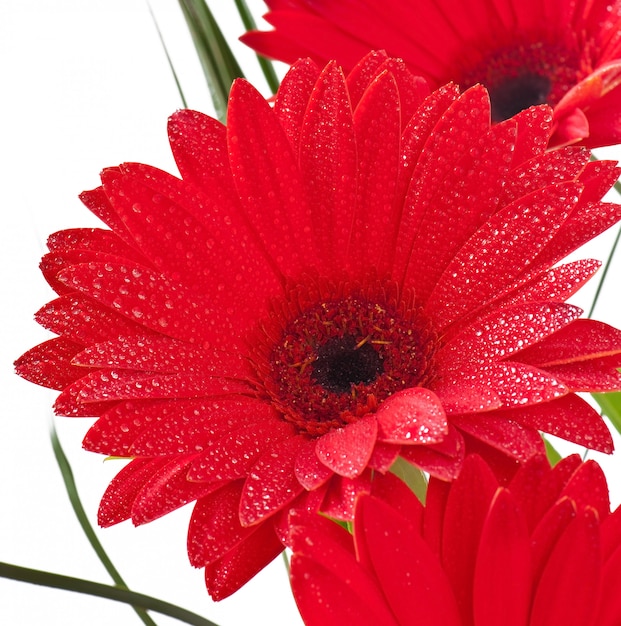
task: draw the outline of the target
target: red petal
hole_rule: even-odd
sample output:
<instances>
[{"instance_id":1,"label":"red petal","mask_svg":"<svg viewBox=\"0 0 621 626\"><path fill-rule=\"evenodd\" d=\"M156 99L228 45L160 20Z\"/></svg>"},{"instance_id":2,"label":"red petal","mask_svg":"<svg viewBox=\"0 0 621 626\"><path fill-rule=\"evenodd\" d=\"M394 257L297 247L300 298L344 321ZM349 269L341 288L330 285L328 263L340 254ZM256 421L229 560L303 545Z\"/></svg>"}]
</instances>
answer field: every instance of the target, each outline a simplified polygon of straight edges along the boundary
<instances>
[{"instance_id":1,"label":"red petal","mask_svg":"<svg viewBox=\"0 0 621 626\"><path fill-rule=\"evenodd\" d=\"M74 364L88 367L117 368L166 373L189 372L203 372L207 376L214 372L223 377L245 377L249 374L243 358L239 353L209 350L170 338L161 336L123 337L119 336L109 341L86 348L73 359Z\"/></svg>"},{"instance_id":2,"label":"red petal","mask_svg":"<svg viewBox=\"0 0 621 626\"><path fill-rule=\"evenodd\" d=\"M523 462L535 456L545 453L543 441L537 430L524 426L517 422L507 419L498 418L494 411L490 414L483 414L471 417L456 417L452 419L452 424L459 429L466 432L493 447Z\"/></svg>"},{"instance_id":3,"label":"red petal","mask_svg":"<svg viewBox=\"0 0 621 626\"><path fill-rule=\"evenodd\" d=\"M419 196L415 198L408 196L408 200L422 205L413 209L421 212L408 269L407 282L412 281L418 298L426 296L433 288L447 266L467 239L473 235L498 208L499 196L510 165L512 148L515 141L515 124L508 122L493 127L475 138L469 136L466 141L472 141L467 152L455 155L452 171L432 189L418 190ZM443 230L441 235L433 225L439 220L452 226ZM424 280L424 291L421 295L420 280ZM434 254L426 254L424 250L432 250ZM489 105L484 104L482 116ZM459 172L459 182L457 182L455 172ZM425 279L421 279L418 274L426 275ZM411 190L416 188L413 180ZM466 207L477 207L473 211ZM480 104L476 102L472 105L476 107Z\"/></svg>"},{"instance_id":4,"label":"red petal","mask_svg":"<svg viewBox=\"0 0 621 626\"><path fill-rule=\"evenodd\" d=\"M291 559L291 586L300 615L307 626L342 626L346 624L354 624L358 626L376 626L380 624L388 626L399 626L391 616L389 608L377 602L371 608L368 603L368 595L364 595L353 586L349 576L346 579L342 573L335 573L312 559L303 555L294 554Z\"/></svg>"},{"instance_id":5,"label":"red petal","mask_svg":"<svg viewBox=\"0 0 621 626\"><path fill-rule=\"evenodd\" d=\"M112 337L123 336L127 337L139 335L141 336L150 335L154 332L99 304L87 297L74 292L68 295L62 296L46 305L36 313L35 318L37 322L47 329L85 346L90 344L103 342Z\"/></svg>"},{"instance_id":6,"label":"red petal","mask_svg":"<svg viewBox=\"0 0 621 626\"><path fill-rule=\"evenodd\" d=\"M591 360L552 366L548 366L544 368L564 383L571 391L608 392L621 390L621 373L618 372L618 368L621 363L620 355L616 354L611 356Z\"/></svg>"},{"instance_id":7,"label":"red petal","mask_svg":"<svg viewBox=\"0 0 621 626\"><path fill-rule=\"evenodd\" d=\"M217 601L224 599L236 591L252 578L282 552L283 547L277 537L271 524L267 523L260 525L255 529L237 545L218 560L207 565L205 569L205 577L207 589L211 597Z\"/></svg>"},{"instance_id":8,"label":"red petal","mask_svg":"<svg viewBox=\"0 0 621 626\"><path fill-rule=\"evenodd\" d=\"M350 97L352 107L354 111L367 88L378 76L383 71L379 69L389 58L387 54L384 50L373 50L365 55L351 70L347 75L346 80L347 87Z\"/></svg>"},{"instance_id":9,"label":"red petal","mask_svg":"<svg viewBox=\"0 0 621 626\"><path fill-rule=\"evenodd\" d=\"M551 133L553 117L551 108L546 105L542 106L531 107L522 111L512 118L518 123L517 143L515 147L514 164L516 165L535 157L543 153L547 146L550 132ZM512 12L514 7L510 7Z\"/></svg>"},{"instance_id":10,"label":"red petal","mask_svg":"<svg viewBox=\"0 0 621 626\"><path fill-rule=\"evenodd\" d=\"M453 415L467 413L477 413L503 407L502 403L497 394L482 382L477 386L455 385L455 380L446 380L434 381L433 386L433 390L440 399L447 415Z\"/></svg>"},{"instance_id":11,"label":"red petal","mask_svg":"<svg viewBox=\"0 0 621 626\"><path fill-rule=\"evenodd\" d=\"M617 204L598 202L592 203L580 203L572 212L563 225L562 230L554 238L542 253L539 259L542 264L552 265L618 222L621 218L621 205Z\"/></svg>"},{"instance_id":12,"label":"red petal","mask_svg":"<svg viewBox=\"0 0 621 626\"><path fill-rule=\"evenodd\" d=\"M210 442L205 451L194 462L189 472L190 480L201 481L230 480L246 477L254 464L267 450L271 450L273 446L294 436L296 432L294 427L289 423L277 418L241 425L219 438L215 438Z\"/></svg>"},{"instance_id":13,"label":"red petal","mask_svg":"<svg viewBox=\"0 0 621 626\"><path fill-rule=\"evenodd\" d=\"M484 522L494 495L499 484L488 467L478 456L467 456L461 473L452 486L446 503L441 552L443 565L452 585L464 623L469 623L467 616L472 615L473 583L478 546Z\"/></svg>"},{"instance_id":14,"label":"red petal","mask_svg":"<svg viewBox=\"0 0 621 626\"><path fill-rule=\"evenodd\" d=\"M131 399L151 399L184 398L202 396L235 394L247 392L249 388L247 384L236 381L206 376L205 373L187 373L167 375L128 372L124 370L106 370L102 369L82 378L65 392L77 393L78 401L84 404Z\"/></svg>"},{"instance_id":15,"label":"red petal","mask_svg":"<svg viewBox=\"0 0 621 626\"><path fill-rule=\"evenodd\" d=\"M320 461L315 451L316 441L313 439L306 442L300 449L295 461L295 474L298 481L305 489L312 490L317 488L326 483L334 473Z\"/></svg>"},{"instance_id":16,"label":"red petal","mask_svg":"<svg viewBox=\"0 0 621 626\"><path fill-rule=\"evenodd\" d=\"M195 302L206 305L209 312L204 319L205 325L234 325L245 329L256 320L257 306L264 304L266 295L280 292L280 280L262 252L261 245L246 224L233 200L215 206L213 197L200 189L156 169L140 164L127 164L123 166L124 175L106 189L115 207L134 236L136 244L161 272L174 282L177 291L180 283L187 288L190 303ZM233 319L230 309L235 311Z\"/></svg>"},{"instance_id":17,"label":"red petal","mask_svg":"<svg viewBox=\"0 0 621 626\"><path fill-rule=\"evenodd\" d=\"M481 136L486 134L490 127L488 94L480 85L468 90L449 106L433 129L413 170L412 179L400 228L400 237L396 250L397 272L403 271L406 275L406 287L414 288L420 302L425 302L445 264L454 255L470 232L463 233L460 222L452 223L454 230L449 237L438 237L437 219L449 220L456 208L447 203L442 203L442 215L438 214L435 205L437 189L441 188L445 179L453 180L455 163L477 143ZM438 256L426 254L431 249L438 250ZM453 131L456 125L461 129L459 135Z\"/></svg>"},{"instance_id":18,"label":"red petal","mask_svg":"<svg viewBox=\"0 0 621 626\"><path fill-rule=\"evenodd\" d=\"M568 526L576 518L576 510L573 502L568 497L558 501L547 509L535 527L531 535L533 580L536 588L543 571L557 542Z\"/></svg>"},{"instance_id":19,"label":"red petal","mask_svg":"<svg viewBox=\"0 0 621 626\"><path fill-rule=\"evenodd\" d=\"M274 107L274 111L279 120L280 124L288 137L296 159L299 152L299 143L301 128L307 105L314 87L320 75L320 68L311 59L301 59L293 64L284 77L277 92Z\"/></svg>"},{"instance_id":20,"label":"red petal","mask_svg":"<svg viewBox=\"0 0 621 626\"><path fill-rule=\"evenodd\" d=\"M621 546L617 543L617 549L609 557L602 570L600 594L598 600L597 607L593 614L594 616L590 626L617 626L619 622L619 617L621 614L621 594L619 594L619 588L618 583L621 570Z\"/></svg>"},{"instance_id":21,"label":"red petal","mask_svg":"<svg viewBox=\"0 0 621 626\"><path fill-rule=\"evenodd\" d=\"M513 359L522 360L517 355L520 351L569 325L581 315L582 311L577 307L563 303L534 302L521 304L494 311L483 319L478 320L453 337L439 352L436 357L438 366L450 372L476 370L478 366L503 359Z\"/></svg>"},{"instance_id":22,"label":"red petal","mask_svg":"<svg viewBox=\"0 0 621 626\"><path fill-rule=\"evenodd\" d=\"M168 463L168 459L135 459L128 464L116 475L107 488L101 500L98 512L98 524L103 527L108 527L130 518L133 504L137 495L146 483L162 468Z\"/></svg>"},{"instance_id":23,"label":"red petal","mask_svg":"<svg viewBox=\"0 0 621 626\"><path fill-rule=\"evenodd\" d=\"M198 500L193 510L188 529L188 541L187 546L190 563L196 567L202 567L218 559L252 533L255 529L242 527L239 521L239 501L244 481L234 481L203 497Z\"/></svg>"},{"instance_id":24,"label":"red petal","mask_svg":"<svg viewBox=\"0 0 621 626\"><path fill-rule=\"evenodd\" d=\"M561 626L569 624L588 624L593 612L600 584L601 569L599 537L599 524L596 513L591 509L587 509L572 521L558 540L549 558L540 580L533 603L530 626Z\"/></svg>"},{"instance_id":25,"label":"red petal","mask_svg":"<svg viewBox=\"0 0 621 626\"><path fill-rule=\"evenodd\" d=\"M523 196L550 185L576 179L584 169L589 159L589 152L583 148L566 147L544 153L521 164L512 171L503 188L501 195L504 205L517 200Z\"/></svg>"},{"instance_id":26,"label":"red petal","mask_svg":"<svg viewBox=\"0 0 621 626\"><path fill-rule=\"evenodd\" d=\"M495 392L506 407L518 408L533 404L546 403L566 395L570 391L559 380L542 370L516 362L507 361L495 363L486 367L482 367L480 371L470 375L473 385L485 383ZM465 382L469 383L468 377L464 376Z\"/></svg>"},{"instance_id":27,"label":"red petal","mask_svg":"<svg viewBox=\"0 0 621 626\"><path fill-rule=\"evenodd\" d=\"M135 525L143 524L154 520L180 507L217 489L221 485L188 482L187 472L194 456L183 455L170 461L166 466L160 468L154 476L137 493L131 509L132 520Z\"/></svg>"},{"instance_id":28,"label":"red petal","mask_svg":"<svg viewBox=\"0 0 621 626\"><path fill-rule=\"evenodd\" d=\"M617 167L617 161L601 161L590 161L586 166L580 178L580 182L586 185L581 198L584 203L600 201L618 179L621 174L621 168Z\"/></svg>"},{"instance_id":29,"label":"red petal","mask_svg":"<svg viewBox=\"0 0 621 626\"><path fill-rule=\"evenodd\" d=\"M402 143L401 168L398 192L397 196L400 204L403 204L410 184L418 184L412 180L412 172L417 163L422 151L429 136L441 117L449 107L459 96L459 88L452 83L439 88L426 97L422 104L416 111L404 130L402 137ZM400 264L406 264L409 257L409 252L407 248L407 241L404 241L401 253L398 257ZM399 265L399 273L406 270Z\"/></svg>"},{"instance_id":30,"label":"red petal","mask_svg":"<svg viewBox=\"0 0 621 626\"><path fill-rule=\"evenodd\" d=\"M566 496L576 503L577 509L579 511L588 507L592 508L597 512L600 523L604 521L610 513L610 500L606 478L600 466L594 460L588 460L581 464L573 474L561 492L558 498Z\"/></svg>"},{"instance_id":31,"label":"red petal","mask_svg":"<svg viewBox=\"0 0 621 626\"><path fill-rule=\"evenodd\" d=\"M106 263L90 263L74 266L64 270L59 276L62 281L73 289L83 292L113 310L117 311L130 319L162 334L192 342L203 342L213 338L213 329L210 330L211 323L204 317L212 309L196 295L180 287L156 272L132 264Z\"/></svg>"},{"instance_id":32,"label":"red petal","mask_svg":"<svg viewBox=\"0 0 621 626\"><path fill-rule=\"evenodd\" d=\"M425 309L437 320L441 327L447 326L497 296L498 284L504 285L511 284L533 263L541 264L537 256L557 233L579 199L581 187L578 183L569 182L551 186L525 196L503 208L485 222L482 226L457 253L438 281Z\"/></svg>"},{"instance_id":33,"label":"red petal","mask_svg":"<svg viewBox=\"0 0 621 626\"><path fill-rule=\"evenodd\" d=\"M378 429L377 421L374 415L368 415L344 427L330 431L317 440L315 448L317 456L324 465L334 472L345 477L354 478L360 475L366 468L370 459L376 442Z\"/></svg>"},{"instance_id":34,"label":"red petal","mask_svg":"<svg viewBox=\"0 0 621 626\"><path fill-rule=\"evenodd\" d=\"M230 169L226 139L226 127L217 120L195 110L183 109L176 112L169 118L168 131L170 146L183 180L194 184L203 189L209 189L210 196L216 198L216 203L229 207L233 204L235 189Z\"/></svg>"},{"instance_id":35,"label":"red petal","mask_svg":"<svg viewBox=\"0 0 621 626\"><path fill-rule=\"evenodd\" d=\"M621 544L621 506L620 506L603 520L601 526L602 554L604 562L609 558L614 551L616 551Z\"/></svg>"},{"instance_id":36,"label":"red petal","mask_svg":"<svg viewBox=\"0 0 621 626\"><path fill-rule=\"evenodd\" d=\"M552 401L502 412L502 416L506 416L525 425L592 449L607 453L611 453L613 449L613 443L609 429L599 413L585 401L574 394L570 394Z\"/></svg>"},{"instance_id":37,"label":"red petal","mask_svg":"<svg viewBox=\"0 0 621 626\"><path fill-rule=\"evenodd\" d=\"M245 482L240 500L239 514L241 523L245 526L253 525L278 511L293 501L298 494L302 492L303 488L295 477L295 461L298 453L305 443L304 437L298 436L280 442L272 447L271 451L264 453L252 468Z\"/></svg>"},{"instance_id":38,"label":"red petal","mask_svg":"<svg viewBox=\"0 0 621 626\"><path fill-rule=\"evenodd\" d=\"M559 330L541 342L525 349L520 355L520 360L524 362L539 366L559 365L565 363L597 357L603 357L621 352L621 331L604 323L588 319L577 319L567 326Z\"/></svg>"},{"instance_id":39,"label":"red petal","mask_svg":"<svg viewBox=\"0 0 621 626\"><path fill-rule=\"evenodd\" d=\"M396 512L400 513L409 524L420 534L422 534L422 522L425 509L417 497L406 483L395 475L391 473L374 476L372 484L371 495L382 500L391 506Z\"/></svg>"},{"instance_id":40,"label":"red petal","mask_svg":"<svg viewBox=\"0 0 621 626\"><path fill-rule=\"evenodd\" d=\"M87 450L116 456L155 456L202 452L211 440L220 438L233 429L252 425L274 416L273 410L267 403L249 398L213 398L156 400L144 402L127 401L117 404L103 414L87 433L83 445Z\"/></svg>"},{"instance_id":41,"label":"red petal","mask_svg":"<svg viewBox=\"0 0 621 626\"><path fill-rule=\"evenodd\" d=\"M371 470L366 470L362 475L354 479L345 478L337 475L333 476L328 485L328 489L320 510L326 515L335 519L345 521L351 521L354 517L354 509L356 500L359 495L363 493L371 493L372 475Z\"/></svg>"},{"instance_id":42,"label":"red petal","mask_svg":"<svg viewBox=\"0 0 621 626\"><path fill-rule=\"evenodd\" d=\"M456 428L449 424L448 434L440 444L402 446L400 455L405 459L435 477L449 481L454 480L460 472L464 460L466 448L463 437Z\"/></svg>"},{"instance_id":43,"label":"red petal","mask_svg":"<svg viewBox=\"0 0 621 626\"><path fill-rule=\"evenodd\" d=\"M375 414L379 428L378 435L379 440L392 443L415 444L428 444L441 442L448 432L448 422L441 402L435 394L427 389L420 387L415 387L402 390L394 394L382 403Z\"/></svg>"},{"instance_id":44,"label":"red petal","mask_svg":"<svg viewBox=\"0 0 621 626\"><path fill-rule=\"evenodd\" d=\"M475 567L473 593L474 621L478 626L527 626L528 622L532 584L530 542L526 521L510 492L505 489L500 489L495 496L482 530Z\"/></svg>"},{"instance_id":45,"label":"red petal","mask_svg":"<svg viewBox=\"0 0 621 626\"><path fill-rule=\"evenodd\" d=\"M395 192L399 168L400 144L400 100L395 81L390 73L382 73L366 90L354 114L354 125L358 163L356 191L356 206L351 237L348 243L348 264L354 271L360 267L377 266L384 250L394 248L394 226L396 219Z\"/></svg>"},{"instance_id":46,"label":"red petal","mask_svg":"<svg viewBox=\"0 0 621 626\"><path fill-rule=\"evenodd\" d=\"M304 179L309 206L313 207L313 224L321 225L312 232L316 239L317 261L323 263L319 271L333 272L335 268L342 268L346 260L355 203L356 163L356 150L351 107L342 72L333 62L324 69L316 85L306 111L301 133L299 162ZM330 224L330 228L323 228L323 224Z\"/></svg>"},{"instance_id":47,"label":"red petal","mask_svg":"<svg viewBox=\"0 0 621 626\"><path fill-rule=\"evenodd\" d=\"M447 500L453 483L430 476L423 515L423 534L426 542L436 554L440 555L441 551L444 516Z\"/></svg>"},{"instance_id":48,"label":"red petal","mask_svg":"<svg viewBox=\"0 0 621 626\"><path fill-rule=\"evenodd\" d=\"M120 238L131 246L133 242L131 236L125 227L122 221L112 206L104 191L103 186L101 186L89 191L85 191L80 194L80 199L89 210L111 228ZM119 176L119 168L106 168L105 172L108 177Z\"/></svg>"},{"instance_id":49,"label":"red petal","mask_svg":"<svg viewBox=\"0 0 621 626\"><path fill-rule=\"evenodd\" d=\"M357 562L351 535L344 529L333 522L316 515L303 526L295 526L290 535L295 558L300 556L311 559L324 570L330 579L332 575L343 581L358 597L354 606L365 605L367 614L372 614L379 624L393 623L392 615L373 575ZM307 594L310 590L302 588L302 581L296 581L292 570L292 587L295 595L310 600ZM323 596L322 578L314 579L311 585L306 578L306 585ZM338 611L352 612L352 606L344 606Z\"/></svg>"},{"instance_id":50,"label":"red petal","mask_svg":"<svg viewBox=\"0 0 621 626\"><path fill-rule=\"evenodd\" d=\"M558 497L559 489L552 479L551 467L544 454L535 456L520 466L508 486L509 490L514 497L525 517L531 532L543 515L554 503Z\"/></svg>"},{"instance_id":51,"label":"red petal","mask_svg":"<svg viewBox=\"0 0 621 626\"><path fill-rule=\"evenodd\" d=\"M61 390L87 374L89 370L80 367L76 367L72 364L74 356L81 350L82 346L59 336L47 341L29 350L15 361L16 373L23 378L38 385L57 390Z\"/></svg>"},{"instance_id":52,"label":"red petal","mask_svg":"<svg viewBox=\"0 0 621 626\"><path fill-rule=\"evenodd\" d=\"M227 120L227 139L234 182L245 212L259 236L268 256L285 276L298 275L307 265L309 256L315 258L317 253L309 234L314 227L313 217L307 204L297 157L273 109L248 82L241 80L234 83L230 95Z\"/></svg>"},{"instance_id":53,"label":"red petal","mask_svg":"<svg viewBox=\"0 0 621 626\"><path fill-rule=\"evenodd\" d=\"M413 527L403 517L382 501L375 498L362 497L357 508L355 520L355 532L356 542L365 542L364 552L369 556L382 589L400 625L405 626L460 626L461 622L451 587L439 561Z\"/></svg>"},{"instance_id":54,"label":"red petal","mask_svg":"<svg viewBox=\"0 0 621 626\"><path fill-rule=\"evenodd\" d=\"M389 470L400 454L401 446L381 442L377 441L375 445L370 460L369 458L368 466L372 469L376 470L383 474L389 471Z\"/></svg>"}]
</instances>

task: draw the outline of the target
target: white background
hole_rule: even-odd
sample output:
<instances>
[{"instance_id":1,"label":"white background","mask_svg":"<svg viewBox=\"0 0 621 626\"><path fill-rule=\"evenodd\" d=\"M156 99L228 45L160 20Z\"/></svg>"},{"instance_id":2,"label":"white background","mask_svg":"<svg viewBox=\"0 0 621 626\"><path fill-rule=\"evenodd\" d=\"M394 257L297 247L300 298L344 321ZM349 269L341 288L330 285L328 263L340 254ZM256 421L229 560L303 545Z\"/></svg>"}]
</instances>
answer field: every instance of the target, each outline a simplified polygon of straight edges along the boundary
<instances>
[{"instance_id":1,"label":"white background","mask_svg":"<svg viewBox=\"0 0 621 626\"><path fill-rule=\"evenodd\" d=\"M0 0L0 181L1 223L0 392L0 560L16 564L109 583L109 579L80 530L69 505L49 443L50 408L55 394L21 380L13 374L12 363L20 354L49 336L32 321L33 313L54 296L36 269L48 234L63 228L98 225L77 199L78 192L98 186L100 169L126 161L141 161L175 172L166 137L166 119L181 104L145 0ZM217 605L211 602L204 588L202 572L188 566L184 542L191 508L187 507L137 530L128 522L99 532L100 539L131 588L183 606L224 626L301 624L289 592L283 564L279 559L238 593ZM130 608L115 602L0 579L0 624L17 625L103 626L140 623ZM152 5L191 107L212 113L209 96L182 16L174 0L152 0ZM85 508L94 524L99 497L120 466L82 450L80 442L92 420L55 418L59 434L74 469ZM243 31L231 0L211 2L246 73L267 96L252 54L235 40ZM619 261L595 316L620 327L619 281L621 265ZM621 502L618 456L602 460L612 486L614 504ZM610 232L579 255L605 258L613 236ZM577 301L586 307L594 289L589 285ZM175 620L152 614L159 625L178 624ZM249 3L258 17L265 9L257 0Z\"/></svg>"}]
</instances>

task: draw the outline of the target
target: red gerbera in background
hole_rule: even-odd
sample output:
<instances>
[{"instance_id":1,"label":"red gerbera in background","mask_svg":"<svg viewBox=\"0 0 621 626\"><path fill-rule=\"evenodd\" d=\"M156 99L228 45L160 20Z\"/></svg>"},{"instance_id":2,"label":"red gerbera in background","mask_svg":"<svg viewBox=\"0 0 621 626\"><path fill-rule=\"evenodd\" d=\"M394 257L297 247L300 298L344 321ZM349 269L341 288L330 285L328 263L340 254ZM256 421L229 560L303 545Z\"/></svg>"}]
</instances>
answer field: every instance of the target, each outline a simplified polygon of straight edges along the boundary
<instances>
[{"instance_id":1,"label":"red gerbera in background","mask_svg":"<svg viewBox=\"0 0 621 626\"><path fill-rule=\"evenodd\" d=\"M276 28L268 32L251 32L242 37L243 41L265 56L292 63L299 57L309 56L322 64L333 58L349 69L370 49L386 49L390 55L403 58L412 72L425 77L435 88L453 80L465 88L480 82L490 90L494 120L503 120L532 105L547 103L554 107L555 130L549 144L556 146L579 141L590 148L621 143L621 1L554 0L547 2L532 0L455 1L451 0L356 0L336 2L329 0L265 0L271 10L264 18Z\"/></svg>"},{"instance_id":2,"label":"red gerbera in background","mask_svg":"<svg viewBox=\"0 0 621 626\"><path fill-rule=\"evenodd\" d=\"M461 94L451 85L429 95L423 81L383 54L370 54L347 78L333 62L321 71L311 62L300 62L285 76L273 108L244 80L232 86L227 127L199 113L181 110L170 119L169 136L181 178L142 164L129 163L102 172L102 186L82 195L83 202L112 229L76 229L53 234L41 269L59 296L36 315L40 324L60 335L25 354L16 364L20 376L62 391L54 408L61 415L99 417L83 442L87 450L133 459L115 478L101 501L100 524L111 525L129 518L140 525L196 499L188 539L190 561L206 570L207 587L216 599L229 595L280 552L281 524L290 506L318 509L336 518L351 519L355 495L369 490L374 470L385 473L399 456L446 480L457 476L467 445L489 457L508 474L543 449L539 429L608 453L613 445L601 416L572 392L621 389L621 332L598 322L579 319L580 309L564 303L599 267L593 260L552 267L565 255L621 218L621 207L599 201L619 173L611 162L590 163L588 152L573 147L545 154L552 117L546 106L491 127L488 94L479 86Z\"/></svg>"},{"instance_id":3,"label":"red gerbera in background","mask_svg":"<svg viewBox=\"0 0 621 626\"><path fill-rule=\"evenodd\" d=\"M577 455L564 459L552 470L543 456L526 463L506 487L501 487L487 465L477 456L467 457L460 477L450 485L432 478L425 507L393 476L381 477L375 485L381 497L361 495L356 508L353 537L339 525L318 516L293 516L290 538L293 554L291 561L291 584L301 614L307 626L376 626L549 626L554 625L617 626L621 619L621 603L617 584L621 571L621 507L611 514L605 477L595 461L581 462Z\"/></svg>"}]
</instances>

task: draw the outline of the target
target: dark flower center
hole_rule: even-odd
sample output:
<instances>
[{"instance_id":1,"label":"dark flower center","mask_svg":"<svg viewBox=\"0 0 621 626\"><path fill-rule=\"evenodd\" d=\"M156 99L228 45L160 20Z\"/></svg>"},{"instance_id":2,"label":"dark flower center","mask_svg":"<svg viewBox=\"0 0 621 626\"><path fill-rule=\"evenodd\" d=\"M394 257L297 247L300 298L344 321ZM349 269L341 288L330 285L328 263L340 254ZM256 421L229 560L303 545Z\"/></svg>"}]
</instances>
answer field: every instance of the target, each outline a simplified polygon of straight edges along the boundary
<instances>
[{"instance_id":1,"label":"dark flower center","mask_svg":"<svg viewBox=\"0 0 621 626\"><path fill-rule=\"evenodd\" d=\"M376 410L380 403L392 394L405 388L426 384L431 376L431 364L436 345L435 335L425 317L413 305L413 297L399 294L396 285L385 281L365 288L348 285L331 286L311 284L293 287L285 301L274 302L272 316L264 321L253 345L251 358L257 375L258 391L267 395L284 419L296 425L300 433L316 437L356 420Z\"/></svg>"},{"instance_id":2,"label":"dark flower center","mask_svg":"<svg viewBox=\"0 0 621 626\"><path fill-rule=\"evenodd\" d=\"M495 123L509 118L529 107L546 103L554 107L572 87L577 84L589 70L578 49L569 42L564 42L568 46L541 41L517 44L508 47L495 50L475 60L458 60L464 69L460 84L464 89L480 82L489 90L492 109L492 118Z\"/></svg>"},{"instance_id":3,"label":"dark flower center","mask_svg":"<svg viewBox=\"0 0 621 626\"><path fill-rule=\"evenodd\" d=\"M314 380L329 391L337 393L345 393L350 391L352 385L372 383L383 370L383 361L376 349L368 342L358 342L350 335L331 339L317 350L317 357L312 366Z\"/></svg>"},{"instance_id":4,"label":"dark flower center","mask_svg":"<svg viewBox=\"0 0 621 626\"><path fill-rule=\"evenodd\" d=\"M491 104L492 121L497 122L510 118L525 109L535 105L545 104L548 100L552 85L549 78L533 74L524 74L504 81L497 85L489 86L489 92Z\"/></svg>"}]
</instances>

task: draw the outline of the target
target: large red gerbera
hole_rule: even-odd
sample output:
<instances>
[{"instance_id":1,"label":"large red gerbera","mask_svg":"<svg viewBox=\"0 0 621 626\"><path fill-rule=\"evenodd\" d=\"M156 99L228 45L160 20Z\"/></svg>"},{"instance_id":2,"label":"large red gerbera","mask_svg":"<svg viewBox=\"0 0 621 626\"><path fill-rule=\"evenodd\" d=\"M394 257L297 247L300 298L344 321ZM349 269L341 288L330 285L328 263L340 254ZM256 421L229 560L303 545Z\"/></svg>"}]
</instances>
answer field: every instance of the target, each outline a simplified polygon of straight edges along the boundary
<instances>
[{"instance_id":1,"label":"large red gerbera","mask_svg":"<svg viewBox=\"0 0 621 626\"><path fill-rule=\"evenodd\" d=\"M489 89L495 121L505 119L531 105L547 103L554 107L555 129L550 145L556 146L579 141L588 148L621 143L621 0L583 0L504 0L456 2L452 0L352 0L348 2L328 0L265 0L270 10L265 19L276 28L272 31L247 33L242 40L264 55L291 63L299 57L309 56L321 63L333 58L349 69L370 49L386 49L390 55L403 58L414 73L423 76L435 87L453 81L465 88L481 82Z\"/></svg>"},{"instance_id":2,"label":"large red gerbera","mask_svg":"<svg viewBox=\"0 0 621 626\"><path fill-rule=\"evenodd\" d=\"M381 497L362 495L357 503L353 537L341 527L319 516L293 517L289 540L294 552L291 561L291 586L306 626L377 626L549 626L553 625L616 626L621 622L621 603L617 585L621 570L621 507L611 514L606 481L598 465L591 460L583 464L575 454L551 469L544 457L537 457L521 468L507 487L501 487L487 465L478 456L467 457L463 471L453 484L430 481L426 507L395 477L380 478L375 485Z\"/></svg>"},{"instance_id":3,"label":"large red gerbera","mask_svg":"<svg viewBox=\"0 0 621 626\"><path fill-rule=\"evenodd\" d=\"M133 459L112 482L101 503L100 524L110 525L131 517L139 525L197 499L189 529L189 553L192 564L205 567L209 591L218 598L233 592L280 551L278 524L291 503L321 510L336 518L350 519L355 495L368 490L374 470L386 473L399 455L437 476L450 480L459 472L467 443L510 471L542 449L539 429L609 453L612 438L599 415L572 392L621 389L621 332L595 321L579 320L580 309L563 302L598 269L597 261L580 261L553 267L562 257L621 218L621 207L599 201L619 172L611 162L590 163L588 152L573 147L545 154L551 118L548 108L535 108L492 128L487 92L479 86L460 94L450 85L432 94L397 61L373 53L346 78L334 63L321 71L309 61L296 64L284 79L273 108L244 80L233 85L227 127L195 111L180 111L170 119L170 140L181 178L135 162L103 171L101 187L82 195L83 202L112 229L76 229L53 234L41 269L60 297L36 314L40 324L60 335L25 354L16 365L21 376L62 391L54 407L60 415L100 417L83 441L87 450Z\"/></svg>"}]
</instances>

